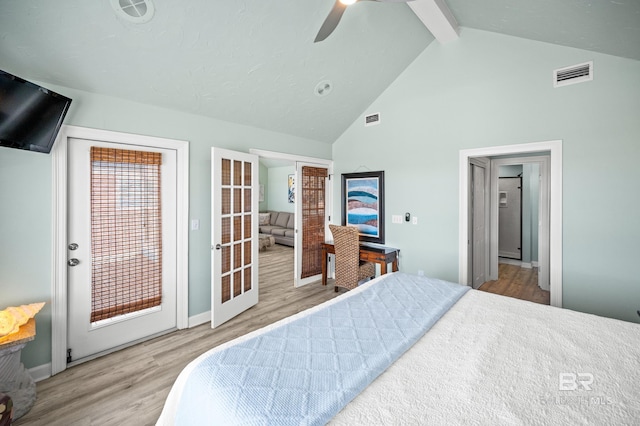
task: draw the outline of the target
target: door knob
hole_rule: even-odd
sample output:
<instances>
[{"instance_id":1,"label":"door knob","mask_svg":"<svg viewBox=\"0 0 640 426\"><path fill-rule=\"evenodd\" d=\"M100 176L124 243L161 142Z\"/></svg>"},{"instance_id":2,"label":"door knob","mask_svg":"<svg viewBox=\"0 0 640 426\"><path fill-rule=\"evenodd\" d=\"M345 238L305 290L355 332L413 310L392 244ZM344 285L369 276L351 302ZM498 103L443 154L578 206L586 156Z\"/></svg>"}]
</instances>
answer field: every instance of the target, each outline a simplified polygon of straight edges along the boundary
<instances>
[{"instance_id":1,"label":"door knob","mask_svg":"<svg viewBox=\"0 0 640 426\"><path fill-rule=\"evenodd\" d=\"M72 258L68 260L68 266L74 267L72 266L77 266L80 262L79 260L75 258Z\"/></svg>"}]
</instances>

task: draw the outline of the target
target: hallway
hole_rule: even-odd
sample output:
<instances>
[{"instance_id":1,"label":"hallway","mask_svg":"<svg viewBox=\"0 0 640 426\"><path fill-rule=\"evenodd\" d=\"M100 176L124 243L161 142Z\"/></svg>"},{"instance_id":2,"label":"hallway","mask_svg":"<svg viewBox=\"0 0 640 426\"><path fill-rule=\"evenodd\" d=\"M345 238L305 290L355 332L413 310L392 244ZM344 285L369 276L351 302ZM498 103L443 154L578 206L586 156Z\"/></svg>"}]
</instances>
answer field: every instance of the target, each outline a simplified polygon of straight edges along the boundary
<instances>
[{"instance_id":1,"label":"hallway","mask_svg":"<svg viewBox=\"0 0 640 426\"><path fill-rule=\"evenodd\" d=\"M480 286L479 290L547 305L550 305L550 292L540 289L537 284L538 280L537 268L524 268L517 265L503 263L499 263L499 279L486 282Z\"/></svg>"}]
</instances>

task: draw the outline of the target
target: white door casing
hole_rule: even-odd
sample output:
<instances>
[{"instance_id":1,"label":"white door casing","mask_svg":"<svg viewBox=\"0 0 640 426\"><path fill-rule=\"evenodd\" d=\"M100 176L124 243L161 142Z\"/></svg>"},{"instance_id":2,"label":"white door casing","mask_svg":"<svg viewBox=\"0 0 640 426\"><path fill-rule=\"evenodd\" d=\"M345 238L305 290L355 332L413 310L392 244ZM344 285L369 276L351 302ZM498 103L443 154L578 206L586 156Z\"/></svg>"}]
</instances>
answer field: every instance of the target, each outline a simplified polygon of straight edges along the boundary
<instances>
[{"instance_id":1,"label":"white door casing","mask_svg":"<svg viewBox=\"0 0 640 426\"><path fill-rule=\"evenodd\" d=\"M67 368L68 278L68 234L68 209L67 205L68 187L68 166L67 155L69 139L75 138L131 145L133 150L136 146L175 149L177 174L176 179L177 192L175 210L177 227L176 231L176 322L177 329L186 328L188 324L188 249L189 161L189 145L187 141L183 141L73 126L63 125L58 135L52 151L52 221L53 225L52 248L52 349L51 375L55 375Z\"/></svg>"},{"instance_id":2,"label":"white door casing","mask_svg":"<svg viewBox=\"0 0 640 426\"><path fill-rule=\"evenodd\" d=\"M259 297L258 251L259 161L258 156L214 147L211 151L212 195L211 217L212 239L211 327L215 328L258 303Z\"/></svg>"}]
</instances>

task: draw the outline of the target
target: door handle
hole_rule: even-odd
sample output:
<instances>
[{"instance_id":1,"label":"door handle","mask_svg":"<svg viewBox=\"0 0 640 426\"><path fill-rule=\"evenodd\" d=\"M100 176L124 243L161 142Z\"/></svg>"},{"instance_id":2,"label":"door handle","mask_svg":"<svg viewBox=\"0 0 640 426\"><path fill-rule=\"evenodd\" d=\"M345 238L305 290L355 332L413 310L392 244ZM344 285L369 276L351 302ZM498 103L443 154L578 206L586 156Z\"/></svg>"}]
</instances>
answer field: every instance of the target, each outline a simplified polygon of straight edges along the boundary
<instances>
[{"instance_id":1,"label":"door handle","mask_svg":"<svg viewBox=\"0 0 640 426\"><path fill-rule=\"evenodd\" d=\"M221 244L216 244L215 248L216 250L220 250L221 248Z\"/></svg>"},{"instance_id":2,"label":"door handle","mask_svg":"<svg viewBox=\"0 0 640 426\"><path fill-rule=\"evenodd\" d=\"M73 266L77 266L80 262L79 260L75 258L72 258L68 260L68 266L73 267Z\"/></svg>"}]
</instances>

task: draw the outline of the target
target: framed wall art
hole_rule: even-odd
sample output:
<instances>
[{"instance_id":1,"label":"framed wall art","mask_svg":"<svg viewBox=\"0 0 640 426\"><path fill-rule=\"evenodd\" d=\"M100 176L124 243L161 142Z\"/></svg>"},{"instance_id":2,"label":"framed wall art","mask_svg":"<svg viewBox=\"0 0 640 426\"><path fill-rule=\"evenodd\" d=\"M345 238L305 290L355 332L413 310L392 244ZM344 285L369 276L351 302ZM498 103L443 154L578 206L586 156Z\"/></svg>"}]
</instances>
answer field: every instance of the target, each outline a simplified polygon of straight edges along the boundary
<instances>
[{"instance_id":1,"label":"framed wall art","mask_svg":"<svg viewBox=\"0 0 640 426\"><path fill-rule=\"evenodd\" d=\"M384 171L342 174L342 225L356 226L359 230L361 240L377 243L384 244L385 240L384 233Z\"/></svg>"},{"instance_id":2,"label":"framed wall art","mask_svg":"<svg viewBox=\"0 0 640 426\"><path fill-rule=\"evenodd\" d=\"M289 174L288 177L288 202L290 203L294 203L295 201L295 175L293 174Z\"/></svg>"}]
</instances>

